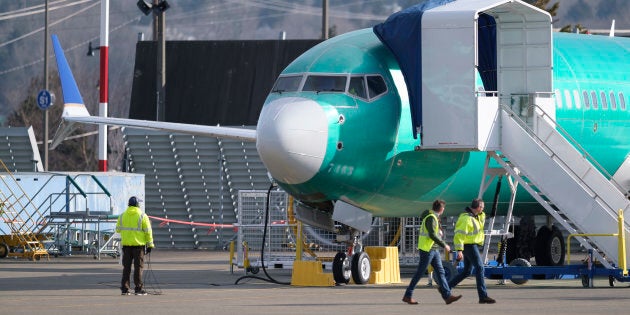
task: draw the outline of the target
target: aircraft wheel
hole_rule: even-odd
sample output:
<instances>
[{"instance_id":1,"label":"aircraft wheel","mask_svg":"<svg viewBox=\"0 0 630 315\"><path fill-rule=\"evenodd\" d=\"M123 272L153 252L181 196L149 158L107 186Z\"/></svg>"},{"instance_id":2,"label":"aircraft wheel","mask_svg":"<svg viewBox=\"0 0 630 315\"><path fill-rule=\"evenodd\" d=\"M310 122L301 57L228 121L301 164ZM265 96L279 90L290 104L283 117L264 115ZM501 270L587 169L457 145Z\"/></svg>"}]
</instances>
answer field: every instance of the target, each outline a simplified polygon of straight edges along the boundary
<instances>
[{"instance_id":1,"label":"aircraft wheel","mask_svg":"<svg viewBox=\"0 0 630 315\"><path fill-rule=\"evenodd\" d=\"M334 279L336 284L346 284L349 282L351 275L351 271L350 262L345 252L338 252L333 260L333 264L332 268Z\"/></svg>"},{"instance_id":2,"label":"aircraft wheel","mask_svg":"<svg viewBox=\"0 0 630 315\"><path fill-rule=\"evenodd\" d=\"M559 266L564 264L565 252L565 245L564 240L560 231L557 227L550 228L546 226L542 226L539 230L536 237L536 255L535 253L536 264L540 266Z\"/></svg>"},{"instance_id":3,"label":"aircraft wheel","mask_svg":"<svg viewBox=\"0 0 630 315\"><path fill-rule=\"evenodd\" d=\"M458 272L456 268L453 264L453 263L449 261L443 260L442 263L445 273L445 277L447 282L451 280L456 276ZM438 273L434 271L432 274L433 279L437 284L438 282Z\"/></svg>"},{"instance_id":4,"label":"aircraft wheel","mask_svg":"<svg viewBox=\"0 0 630 315\"><path fill-rule=\"evenodd\" d=\"M531 266L530 262L522 258L516 258L509 263L509 266L527 267L531 267ZM528 279L522 278L520 279L516 278L511 278L510 281L518 285L522 285L526 283L527 283Z\"/></svg>"},{"instance_id":5,"label":"aircraft wheel","mask_svg":"<svg viewBox=\"0 0 630 315\"><path fill-rule=\"evenodd\" d=\"M364 284L368 283L371 271L371 266L368 254L364 252L360 252L352 256L352 261L351 272L353 280L356 284Z\"/></svg>"},{"instance_id":6,"label":"aircraft wheel","mask_svg":"<svg viewBox=\"0 0 630 315\"><path fill-rule=\"evenodd\" d=\"M552 228L550 237L548 243L549 254L552 266L560 266L564 264L565 254L566 249L565 248L565 242L561 232L555 225Z\"/></svg>"},{"instance_id":7,"label":"aircraft wheel","mask_svg":"<svg viewBox=\"0 0 630 315\"><path fill-rule=\"evenodd\" d=\"M9 248L7 244L5 243L0 243L0 258L6 258L8 256L9 252Z\"/></svg>"},{"instance_id":8,"label":"aircraft wheel","mask_svg":"<svg viewBox=\"0 0 630 315\"><path fill-rule=\"evenodd\" d=\"M520 227L518 226L514 226L513 233L514 237L512 238L507 239L506 243L505 256L505 262L509 264L511 262L519 257L518 249L517 244L518 237L520 233Z\"/></svg>"},{"instance_id":9,"label":"aircraft wheel","mask_svg":"<svg viewBox=\"0 0 630 315\"><path fill-rule=\"evenodd\" d=\"M547 241L551 233L551 229L546 226L542 226L538 231L536 235L535 250L535 257L536 265L541 266L546 266L550 265L550 259L547 251L545 250Z\"/></svg>"}]
</instances>

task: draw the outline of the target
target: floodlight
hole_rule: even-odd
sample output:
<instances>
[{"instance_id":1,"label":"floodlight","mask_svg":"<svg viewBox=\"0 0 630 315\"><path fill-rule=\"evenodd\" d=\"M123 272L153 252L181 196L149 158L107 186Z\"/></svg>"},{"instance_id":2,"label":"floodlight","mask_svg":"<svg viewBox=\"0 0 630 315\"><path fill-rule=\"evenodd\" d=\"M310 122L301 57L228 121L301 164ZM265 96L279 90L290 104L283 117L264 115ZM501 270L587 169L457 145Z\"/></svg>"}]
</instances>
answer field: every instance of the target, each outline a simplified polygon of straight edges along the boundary
<instances>
[{"instance_id":1,"label":"floodlight","mask_svg":"<svg viewBox=\"0 0 630 315\"><path fill-rule=\"evenodd\" d=\"M141 10L143 14L148 15L150 14L152 10L151 6L146 3L146 2L142 0L138 0L137 5L137 7Z\"/></svg>"},{"instance_id":2,"label":"floodlight","mask_svg":"<svg viewBox=\"0 0 630 315\"><path fill-rule=\"evenodd\" d=\"M159 2L158 4L153 6L154 13L156 14L160 14L164 12L170 8L170 6L167 2L166 0Z\"/></svg>"},{"instance_id":3,"label":"floodlight","mask_svg":"<svg viewBox=\"0 0 630 315\"><path fill-rule=\"evenodd\" d=\"M92 47L92 43L90 42L89 41L87 56L94 56L94 50L98 50L101 48L99 47L95 47L97 48Z\"/></svg>"}]
</instances>

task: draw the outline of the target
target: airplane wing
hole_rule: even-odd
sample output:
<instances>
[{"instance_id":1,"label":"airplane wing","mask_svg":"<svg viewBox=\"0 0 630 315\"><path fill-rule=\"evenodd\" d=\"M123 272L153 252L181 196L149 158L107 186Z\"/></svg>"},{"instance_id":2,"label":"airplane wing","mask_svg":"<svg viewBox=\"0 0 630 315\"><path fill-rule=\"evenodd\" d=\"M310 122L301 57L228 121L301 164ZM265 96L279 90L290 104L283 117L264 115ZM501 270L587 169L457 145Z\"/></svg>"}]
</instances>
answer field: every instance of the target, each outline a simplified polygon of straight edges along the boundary
<instances>
[{"instance_id":1,"label":"airplane wing","mask_svg":"<svg viewBox=\"0 0 630 315\"><path fill-rule=\"evenodd\" d=\"M64 108L62 116L62 121L53 138L50 150L54 149L69 135L77 128L76 123L113 125L133 128L159 130L212 137L234 139L249 142L256 142L256 130L244 128L230 127L211 126L177 123L118 118L91 116L85 106L77 85L56 35L52 35L53 46L58 67L59 75L61 82L64 101Z\"/></svg>"}]
</instances>

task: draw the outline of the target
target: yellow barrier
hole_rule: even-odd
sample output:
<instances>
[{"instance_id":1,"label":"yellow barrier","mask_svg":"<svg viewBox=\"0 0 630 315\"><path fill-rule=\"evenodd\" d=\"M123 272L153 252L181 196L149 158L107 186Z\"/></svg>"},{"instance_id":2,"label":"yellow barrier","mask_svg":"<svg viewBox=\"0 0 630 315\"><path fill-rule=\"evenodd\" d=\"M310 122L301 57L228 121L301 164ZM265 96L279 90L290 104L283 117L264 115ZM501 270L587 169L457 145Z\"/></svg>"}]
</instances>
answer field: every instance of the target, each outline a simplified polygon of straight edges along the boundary
<instances>
[{"instance_id":1,"label":"yellow barrier","mask_svg":"<svg viewBox=\"0 0 630 315\"><path fill-rule=\"evenodd\" d=\"M370 284L382 284L401 283L398 252L398 247L390 246L385 247L383 246L366 246L365 251L370 258L371 270L369 281Z\"/></svg>"},{"instance_id":2,"label":"yellow barrier","mask_svg":"<svg viewBox=\"0 0 630 315\"><path fill-rule=\"evenodd\" d=\"M335 282L332 273L324 273L322 263L319 261L312 261L296 260L293 265L291 285L296 286L335 286Z\"/></svg>"},{"instance_id":3,"label":"yellow barrier","mask_svg":"<svg viewBox=\"0 0 630 315\"><path fill-rule=\"evenodd\" d=\"M625 242L624 223L623 210L619 209L618 212L618 233L608 233L576 234L570 234L567 238L566 246L567 250L566 256L567 258L567 264L570 264L570 241L571 237L576 236L618 236L618 259L619 267L622 271L623 276L627 276L628 274L626 256Z\"/></svg>"}]
</instances>

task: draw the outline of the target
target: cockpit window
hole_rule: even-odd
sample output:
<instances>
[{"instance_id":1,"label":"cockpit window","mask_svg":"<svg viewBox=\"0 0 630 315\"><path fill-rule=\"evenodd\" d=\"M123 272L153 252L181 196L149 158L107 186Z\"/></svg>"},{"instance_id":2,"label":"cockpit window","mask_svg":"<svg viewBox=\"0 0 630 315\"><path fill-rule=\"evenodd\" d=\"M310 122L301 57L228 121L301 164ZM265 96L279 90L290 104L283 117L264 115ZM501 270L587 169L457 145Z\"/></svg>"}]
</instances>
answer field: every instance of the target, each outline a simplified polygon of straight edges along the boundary
<instances>
[{"instance_id":1,"label":"cockpit window","mask_svg":"<svg viewBox=\"0 0 630 315\"><path fill-rule=\"evenodd\" d=\"M387 91L387 87L385 82L383 78L381 76L375 75L370 75L366 77L367 79L367 83L369 98L372 99L377 97L382 94L383 94Z\"/></svg>"},{"instance_id":2,"label":"cockpit window","mask_svg":"<svg viewBox=\"0 0 630 315\"><path fill-rule=\"evenodd\" d=\"M298 91L302 78L302 76L283 76L278 78L271 92L281 93L286 92L294 92Z\"/></svg>"},{"instance_id":3,"label":"cockpit window","mask_svg":"<svg viewBox=\"0 0 630 315\"><path fill-rule=\"evenodd\" d=\"M367 99L367 97L363 76L359 77L351 77L350 82L348 89L348 93L352 95L360 98Z\"/></svg>"},{"instance_id":4,"label":"cockpit window","mask_svg":"<svg viewBox=\"0 0 630 315\"><path fill-rule=\"evenodd\" d=\"M306 80L304 85L302 91L329 92L338 92L342 93L345 91L347 78L346 76L317 75L309 75Z\"/></svg>"}]
</instances>

